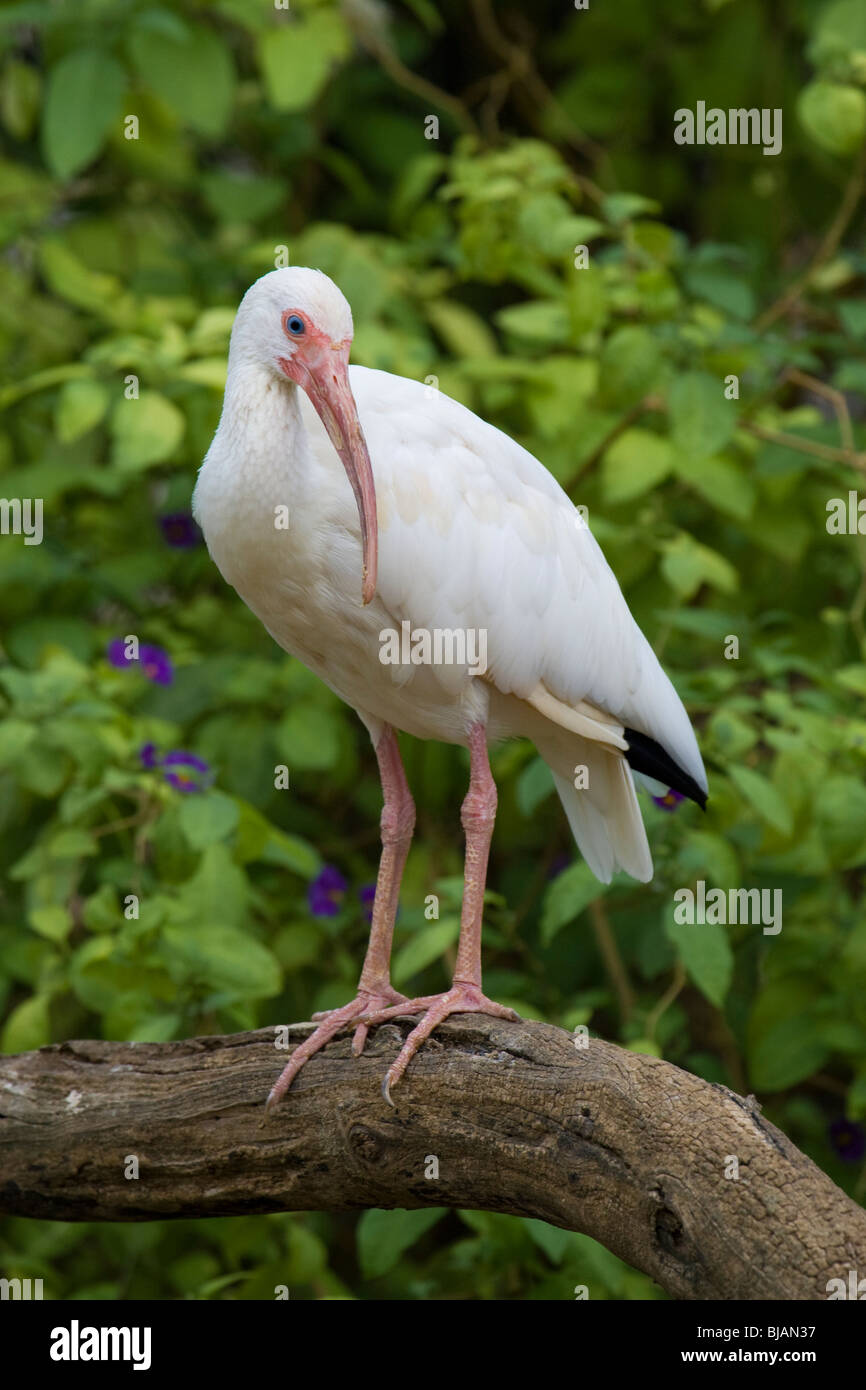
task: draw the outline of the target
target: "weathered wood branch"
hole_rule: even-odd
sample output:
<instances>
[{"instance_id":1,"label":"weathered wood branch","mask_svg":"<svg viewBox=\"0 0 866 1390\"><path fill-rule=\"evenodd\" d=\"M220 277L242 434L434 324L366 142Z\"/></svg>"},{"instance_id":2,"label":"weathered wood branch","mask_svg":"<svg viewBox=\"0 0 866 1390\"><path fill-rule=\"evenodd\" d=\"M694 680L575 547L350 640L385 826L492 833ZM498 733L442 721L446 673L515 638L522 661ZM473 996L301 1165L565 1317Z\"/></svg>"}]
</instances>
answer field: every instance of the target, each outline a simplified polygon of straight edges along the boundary
<instances>
[{"instance_id":1,"label":"weathered wood branch","mask_svg":"<svg viewBox=\"0 0 866 1390\"><path fill-rule=\"evenodd\" d=\"M592 1039L584 1051L564 1032L548 1025L463 1016L447 1021L417 1057L387 1107L380 1094L381 1077L409 1023L386 1024L372 1033L363 1057L351 1058L346 1035L309 1062L284 1102L268 1117L263 1102L287 1055L274 1049L274 1030L164 1044L72 1042L0 1059L0 1210L30 1217L69 1220L140 1220L294 1210L339 1210L447 1205L531 1215L565 1228L587 1232L681 1299L825 1299L828 1280L866 1269L866 1214L760 1114L755 1104L662 1061ZM139 1177L128 1177L131 1154L137 1158ZM302 1039L310 1025L295 1025L292 1038ZM736 1159L740 1177L728 1176Z\"/></svg>"}]
</instances>

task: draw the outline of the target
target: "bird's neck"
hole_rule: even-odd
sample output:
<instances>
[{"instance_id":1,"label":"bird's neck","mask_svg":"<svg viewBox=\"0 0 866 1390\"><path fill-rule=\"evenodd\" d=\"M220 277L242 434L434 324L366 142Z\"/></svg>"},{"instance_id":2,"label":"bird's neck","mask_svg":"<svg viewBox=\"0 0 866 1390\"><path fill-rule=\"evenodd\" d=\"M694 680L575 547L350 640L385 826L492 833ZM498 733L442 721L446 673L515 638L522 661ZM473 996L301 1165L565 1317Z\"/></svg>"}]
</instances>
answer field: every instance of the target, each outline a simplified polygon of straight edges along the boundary
<instances>
[{"instance_id":1,"label":"bird's neck","mask_svg":"<svg viewBox=\"0 0 866 1390\"><path fill-rule=\"evenodd\" d=\"M280 379L257 363L230 364L222 415L217 437L232 460L232 468L244 474L247 484L272 480L296 492L309 476L310 446L299 403L299 389L290 381Z\"/></svg>"}]
</instances>

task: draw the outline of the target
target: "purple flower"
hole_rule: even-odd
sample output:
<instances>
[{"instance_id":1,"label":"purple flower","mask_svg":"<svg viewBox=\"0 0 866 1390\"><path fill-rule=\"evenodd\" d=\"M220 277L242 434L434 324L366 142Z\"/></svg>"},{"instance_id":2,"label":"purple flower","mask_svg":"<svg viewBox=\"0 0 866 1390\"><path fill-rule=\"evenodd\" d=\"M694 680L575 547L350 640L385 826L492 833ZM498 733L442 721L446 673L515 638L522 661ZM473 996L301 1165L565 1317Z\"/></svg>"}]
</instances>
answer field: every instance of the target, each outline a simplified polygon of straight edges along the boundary
<instances>
[{"instance_id":1,"label":"purple flower","mask_svg":"<svg viewBox=\"0 0 866 1390\"><path fill-rule=\"evenodd\" d=\"M200 532L191 514L186 512L179 512L165 515L160 518L160 525L165 541L170 547L180 549L191 549L198 545L200 540Z\"/></svg>"},{"instance_id":2,"label":"purple flower","mask_svg":"<svg viewBox=\"0 0 866 1390\"><path fill-rule=\"evenodd\" d=\"M318 917L332 917L337 915L340 909L341 901L347 889L347 881L335 866L325 865L315 879L310 883L308 891L308 902L311 913Z\"/></svg>"},{"instance_id":3,"label":"purple flower","mask_svg":"<svg viewBox=\"0 0 866 1390\"><path fill-rule=\"evenodd\" d=\"M657 796L653 795L651 799L656 805L667 812L673 812L676 808L685 798L682 794L673 789L669 789L663 796Z\"/></svg>"},{"instance_id":4,"label":"purple flower","mask_svg":"<svg viewBox=\"0 0 866 1390\"><path fill-rule=\"evenodd\" d=\"M838 1157L844 1161L853 1163L861 1161L866 1155L866 1131L860 1124L840 1117L830 1124L828 1131L831 1146Z\"/></svg>"},{"instance_id":5,"label":"purple flower","mask_svg":"<svg viewBox=\"0 0 866 1390\"><path fill-rule=\"evenodd\" d=\"M110 641L107 650L107 656L110 664L119 669L132 666L139 666L146 677L154 683L169 685L173 679L173 666L167 653L161 648L148 644L140 645L138 659L127 656L126 643L122 637Z\"/></svg>"},{"instance_id":6,"label":"purple flower","mask_svg":"<svg viewBox=\"0 0 866 1390\"><path fill-rule=\"evenodd\" d=\"M207 762L193 753L180 749L172 750L163 757L159 755L154 744L148 743L142 747L139 754L142 764L148 768L162 767L164 771L164 779L167 783L183 793L192 793L204 790L212 780L211 768Z\"/></svg>"},{"instance_id":7,"label":"purple flower","mask_svg":"<svg viewBox=\"0 0 866 1390\"><path fill-rule=\"evenodd\" d=\"M363 909L367 921L372 921L372 914L376 891L376 882L367 884L361 886L358 893L359 899Z\"/></svg>"}]
</instances>

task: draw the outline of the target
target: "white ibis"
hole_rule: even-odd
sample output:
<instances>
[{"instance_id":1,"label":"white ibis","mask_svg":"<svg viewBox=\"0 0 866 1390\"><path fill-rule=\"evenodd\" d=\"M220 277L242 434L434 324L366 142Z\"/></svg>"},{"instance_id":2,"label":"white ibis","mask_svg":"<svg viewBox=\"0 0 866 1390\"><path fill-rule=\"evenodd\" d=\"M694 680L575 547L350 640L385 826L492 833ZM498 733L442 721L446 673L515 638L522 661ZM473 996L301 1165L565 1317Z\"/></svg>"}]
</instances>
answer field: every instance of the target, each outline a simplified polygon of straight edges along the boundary
<instances>
[{"instance_id":1,"label":"white ibis","mask_svg":"<svg viewBox=\"0 0 866 1390\"><path fill-rule=\"evenodd\" d=\"M597 878L606 883L618 867L642 882L652 878L652 861L636 793L633 771L704 805L708 783L687 713L630 612L597 542L562 488L534 456L463 406L416 381L347 363L354 329L349 303L330 279L311 268L283 268L262 276L244 295L232 330L223 414L195 486L194 511L218 569L282 648L298 658L359 714L373 741L383 787L382 846L368 948L355 1000L317 1017L319 1026L296 1050L267 1098L270 1106L286 1092L305 1061L345 1026L354 1026L353 1053L361 1053L370 1026L399 1015L423 1013L382 1083L386 1100L422 1042L449 1014L475 1012L513 1019L517 1015L481 993L481 934L483 900L497 796L487 757L489 743L516 736L530 738L549 766L578 846ZM400 885L416 815L398 751L396 731L469 747L471 772L461 817L466 839L464 888L458 949L452 987L442 995L407 999L390 984L390 952ZM411 634L414 660L384 660L394 634ZM445 644L457 634L471 635L466 651ZM276 523L288 506L288 529Z\"/></svg>"}]
</instances>

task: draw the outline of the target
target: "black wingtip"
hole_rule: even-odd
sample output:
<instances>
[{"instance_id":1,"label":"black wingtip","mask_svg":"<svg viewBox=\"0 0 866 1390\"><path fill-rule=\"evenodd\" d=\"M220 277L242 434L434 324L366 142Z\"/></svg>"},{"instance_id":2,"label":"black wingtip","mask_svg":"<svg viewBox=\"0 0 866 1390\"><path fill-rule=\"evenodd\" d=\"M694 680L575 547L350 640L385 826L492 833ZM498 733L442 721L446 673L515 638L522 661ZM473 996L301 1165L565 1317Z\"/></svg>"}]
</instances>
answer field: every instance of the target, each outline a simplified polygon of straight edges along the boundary
<instances>
[{"instance_id":1,"label":"black wingtip","mask_svg":"<svg viewBox=\"0 0 866 1390\"><path fill-rule=\"evenodd\" d=\"M624 728L624 736L628 744L627 760L632 769L657 780L698 804L702 811L706 811L707 795L694 779L677 764L657 741L633 729Z\"/></svg>"}]
</instances>

